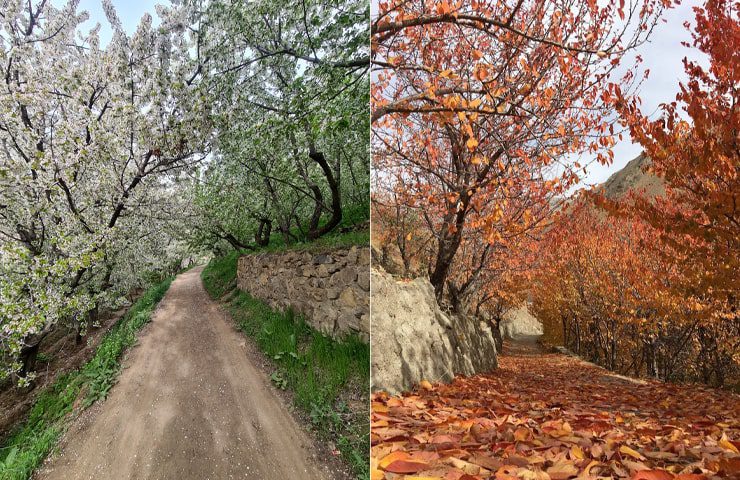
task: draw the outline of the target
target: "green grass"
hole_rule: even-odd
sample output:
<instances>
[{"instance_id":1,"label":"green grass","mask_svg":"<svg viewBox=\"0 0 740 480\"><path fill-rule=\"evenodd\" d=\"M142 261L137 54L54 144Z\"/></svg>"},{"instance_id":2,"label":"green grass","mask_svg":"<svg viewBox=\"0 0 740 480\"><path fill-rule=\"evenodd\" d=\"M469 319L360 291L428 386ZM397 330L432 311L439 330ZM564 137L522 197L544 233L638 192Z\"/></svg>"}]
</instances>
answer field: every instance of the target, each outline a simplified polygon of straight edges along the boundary
<instances>
[{"instance_id":1,"label":"green grass","mask_svg":"<svg viewBox=\"0 0 740 480\"><path fill-rule=\"evenodd\" d=\"M260 248L255 251L246 251L243 253L252 253L271 252L292 250L309 251L313 252L326 250L331 248L348 247L355 245L369 245L370 241L370 234L369 230L362 230L328 235L313 241L309 241L292 243L286 246L281 237L273 237L268 245Z\"/></svg>"},{"instance_id":2,"label":"green grass","mask_svg":"<svg viewBox=\"0 0 740 480\"><path fill-rule=\"evenodd\" d=\"M237 262L242 253L238 251L233 251L223 257L216 257L211 260L201 273L201 277L205 288L212 298L217 299L221 297L227 292L233 289L236 285Z\"/></svg>"},{"instance_id":3,"label":"green grass","mask_svg":"<svg viewBox=\"0 0 740 480\"><path fill-rule=\"evenodd\" d=\"M53 385L40 394L30 411L27 421L12 434L0 449L0 480L26 480L50 452L67 425L68 416L79 398L83 408L107 396L121 369L120 362L122 352L136 342L136 331L149 321L153 310L169 288L172 277L150 288L141 297L104 337L92 359L78 370L66 374L58 378Z\"/></svg>"},{"instance_id":4,"label":"green grass","mask_svg":"<svg viewBox=\"0 0 740 480\"><path fill-rule=\"evenodd\" d=\"M353 336L339 342L318 332L306 324L303 318L290 311L280 312L273 310L263 302L235 289L236 265L240 252L233 252L225 257L213 259L201 273L205 288L213 298L220 298L227 292L232 292L224 298L227 308L241 330L254 339L261 351L273 361L275 369L271 377L276 386L292 391L295 405L311 419L311 425L323 438L334 442L346 462L351 465L358 479L368 479L369 449L369 421L366 400L369 396L370 357L368 345Z\"/></svg>"}]
</instances>

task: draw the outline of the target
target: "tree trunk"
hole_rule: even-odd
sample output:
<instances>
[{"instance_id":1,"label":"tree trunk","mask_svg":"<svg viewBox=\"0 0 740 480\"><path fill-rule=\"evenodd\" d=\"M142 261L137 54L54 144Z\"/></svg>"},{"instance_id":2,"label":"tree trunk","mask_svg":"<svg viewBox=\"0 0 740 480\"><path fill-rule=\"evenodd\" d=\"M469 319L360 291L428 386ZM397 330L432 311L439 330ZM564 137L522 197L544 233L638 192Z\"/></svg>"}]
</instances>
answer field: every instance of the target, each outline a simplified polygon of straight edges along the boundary
<instances>
[{"instance_id":1,"label":"tree trunk","mask_svg":"<svg viewBox=\"0 0 740 480\"><path fill-rule=\"evenodd\" d=\"M649 377L653 378L657 378L658 375L656 363L655 341L654 339L645 343L646 359L646 372Z\"/></svg>"},{"instance_id":2,"label":"tree trunk","mask_svg":"<svg viewBox=\"0 0 740 480\"><path fill-rule=\"evenodd\" d=\"M493 331L494 339L496 347L496 352L501 353L503 346L503 339L500 328L501 318L497 315L493 320L494 326Z\"/></svg>"},{"instance_id":3,"label":"tree trunk","mask_svg":"<svg viewBox=\"0 0 740 480\"><path fill-rule=\"evenodd\" d=\"M309 240L315 240L334 229L342 221L341 195L338 181L335 177L323 153L315 150L313 146L309 148L309 157L320 166L330 189L332 199L331 208L331 216L328 222L323 226L319 227L323 204L323 199L319 188L316 185L310 186L316 197L315 202L314 212L312 216L307 235Z\"/></svg>"},{"instance_id":4,"label":"tree trunk","mask_svg":"<svg viewBox=\"0 0 740 480\"><path fill-rule=\"evenodd\" d=\"M442 298L446 279L451 265L462 239L462 229L465 217L464 209L460 209L454 217L454 231L450 234L449 232L452 222L448 221L443 222L442 230L442 234L439 241L439 245L433 269L430 275L430 282L433 286L438 300Z\"/></svg>"},{"instance_id":5,"label":"tree trunk","mask_svg":"<svg viewBox=\"0 0 740 480\"><path fill-rule=\"evenodd\" d=\"M255 242L257 246L263 247L268 245L269 243L271 232L272 227L272 223L270 219L260 219L260 221L257 232L255 234Z\"/></svg>"},{"instance_id":6,"label":"tree trunk","mask_svg":"<svg viewBox=\"0 0 740 480\"><path fill-rule=\"evenodd\" d=\"M563 341L563 346L568 347L568 332L567 317L563 314L561 318L562 323Z\"/></svg>"},{"instance_id":7,"label":"tree trunk","mask_svg":"<svg viewBox=\"0 0 740 480\"><path fill-rule=\"evenodd\" d=\"M43 338L43 336L33 343L22 348L20 354L20 361L22 362L22 366L19 375L22 378L26 378L29 374L35 370L37 358Z\"/></svg>"}]
</instances>

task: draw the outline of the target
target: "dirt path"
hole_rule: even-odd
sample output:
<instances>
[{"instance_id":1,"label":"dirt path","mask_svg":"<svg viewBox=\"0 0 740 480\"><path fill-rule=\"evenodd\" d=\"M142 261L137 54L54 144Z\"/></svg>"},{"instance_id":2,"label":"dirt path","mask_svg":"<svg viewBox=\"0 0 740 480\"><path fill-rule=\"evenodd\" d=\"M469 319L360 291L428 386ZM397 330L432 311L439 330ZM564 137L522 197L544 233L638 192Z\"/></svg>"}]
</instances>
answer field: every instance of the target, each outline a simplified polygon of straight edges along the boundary
<instances>
[{"instance_id":1,"label":"dirt path","mask_svg":"<svg viewBox=\"0 0 740 480\"><path fill-rule=\"evenodd\" d=\"M542 335L517 335L519 336L504 339L504 347L501 353L503 356L530 355L538 355L544 353L544 350L539 342Z\"/></svg>"},{"instance_id":2,"label":"dirt path","mask_svg":"<svg viewBox=\"0 0 740 480\"><path fill-rule=\"evenodd\" d=\"M177 277L155 313L152 322L140 335L140 341L124 362L125 368L107 400L89 410L75 422L61 443L61 452L50 460L36 478L57 480L106 479L216 480L238 478L267 479L332 479L329 470L318 465L310 438L304 433L272 389L267 378L250 360L245 340L233 327L230 320L207 295L200 281L200 267Z\"/></svg>"}]
</instances>

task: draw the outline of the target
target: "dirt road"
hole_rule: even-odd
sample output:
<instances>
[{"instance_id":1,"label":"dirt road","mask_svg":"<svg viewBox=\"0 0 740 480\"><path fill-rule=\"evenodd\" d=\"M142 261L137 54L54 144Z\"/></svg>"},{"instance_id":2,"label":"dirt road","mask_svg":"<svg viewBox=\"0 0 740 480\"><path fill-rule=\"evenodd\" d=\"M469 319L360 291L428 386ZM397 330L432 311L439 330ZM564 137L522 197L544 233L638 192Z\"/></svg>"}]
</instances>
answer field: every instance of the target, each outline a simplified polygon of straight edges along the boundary
<instances>
[{"instance_id":1,"label":"dirt road","mask_svg":"<svg viewBox=\"0 0 740 480\"><path fill-rule=\"evenodd\" d=\"M125 368L107 400L92 408L76 421L63 440L58 454L47 463L36 478L53 480L102 479L218 480L227 479L330 479L332 474L315 459L310 438L304 433L272 389L267 378L250 359L244 339L233 327L231 321L207 295L202 286L199 267L178 276L153 316L152 322L140 333L140 341L124 362Z\"/></svg>"}]
</instances>

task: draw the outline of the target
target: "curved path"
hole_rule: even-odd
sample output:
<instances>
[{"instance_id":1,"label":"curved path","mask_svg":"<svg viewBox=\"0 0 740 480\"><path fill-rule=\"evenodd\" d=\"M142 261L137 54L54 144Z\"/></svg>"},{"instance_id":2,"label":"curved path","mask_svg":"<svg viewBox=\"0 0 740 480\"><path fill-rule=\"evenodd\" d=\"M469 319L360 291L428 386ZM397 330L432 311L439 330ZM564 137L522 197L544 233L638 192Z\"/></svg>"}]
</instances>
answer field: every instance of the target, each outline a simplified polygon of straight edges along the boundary
<instances>
[{"instance_id":1,"label":"curved path","mask_svg":"<svg viewBox=\"0 0 740 480\"><path fill-rule=\"evenodd\" d=\"M124 362L124 370L108 399L85 412L73 425L62 441L60 453L50 459L36 478L57 480L108 479L214 480L231 479L330 479L329 469L318 466L311 441L275 394L266 377L250 359L244 337L234 329L231 319L209 298L201 283L199 267L177 277L154 314L152 322L139 335L140 341Z\"/></svg>"}]
</instances>

